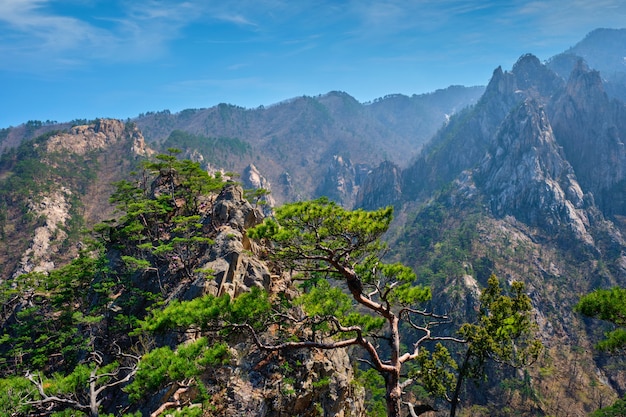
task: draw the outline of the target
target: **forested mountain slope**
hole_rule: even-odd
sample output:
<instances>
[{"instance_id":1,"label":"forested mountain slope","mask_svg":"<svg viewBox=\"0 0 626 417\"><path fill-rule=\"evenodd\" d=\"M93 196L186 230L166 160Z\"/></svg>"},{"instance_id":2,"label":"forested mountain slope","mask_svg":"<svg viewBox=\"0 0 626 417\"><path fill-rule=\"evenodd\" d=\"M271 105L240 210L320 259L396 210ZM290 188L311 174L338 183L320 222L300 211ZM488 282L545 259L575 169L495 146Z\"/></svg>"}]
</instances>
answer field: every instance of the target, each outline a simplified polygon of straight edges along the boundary
<instances>
[{"instance_id":1,"label":"forested mountain slope","mask_svg":"<svg viewBox=\"0 0 626 417\"><path fill-rule=\"evenodd\" d=\"M151 145L163 143L192 151L209 162L214 149L204 147L197 142L221 142L236 141L246 147L213 166L241 172L248 164L254 164L269 183L276 202L282 202L328 195L348 206L352 205L362 179L369 169L386 159L404 165L446 120L452 114L475 102L483 91L482 87L464 87L457 86L427 94L410 96L392 95L363 105L344 92L333 92L315 97L299 97L264 108L250 109L224 104L207 109L188 110L175 114L166 111L141 115L135 121ZM181 143L175 138L178 130L200 137L193 143Z\"/></svg>"},{"instance_id":2,"label":"forested mountain slope","mask_svg":"<svg viewBox=\"0 0 626 417\"><path fill-rule=\"evenodd\" d=\"M66 262L76 256L82 230L112 214L113 209L107 200L113 189L112 182L124 178L129 172L137 167L137 161L153 153L146 145L140 131L133 125L114 120L102 119L90 125L77 125L65 131L52 131L4 152L0 160L0 268L0 281L30 271L47 271Z\"/></svg>"}]
</instances>

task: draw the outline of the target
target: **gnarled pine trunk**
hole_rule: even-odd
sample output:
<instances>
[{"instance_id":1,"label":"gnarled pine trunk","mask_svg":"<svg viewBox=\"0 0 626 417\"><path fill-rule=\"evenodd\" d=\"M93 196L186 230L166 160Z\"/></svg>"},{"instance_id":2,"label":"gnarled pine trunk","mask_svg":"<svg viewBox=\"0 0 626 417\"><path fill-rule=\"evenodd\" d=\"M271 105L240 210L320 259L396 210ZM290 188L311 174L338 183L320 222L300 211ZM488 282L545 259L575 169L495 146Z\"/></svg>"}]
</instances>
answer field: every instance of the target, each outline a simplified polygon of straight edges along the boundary
<instances>
[{"instance_id":1,"label":"gnarled pine trunk","mask_svg":"<svg viewBox=\"0 0 626 417\"><path fill-rule=\"evenodd\" d=\"M401 405L401 398L402 390L400 386L399 379L399 372L394 372L385 374L386 396L387 417L400 417Z\"/></svg>"}]
</instances>

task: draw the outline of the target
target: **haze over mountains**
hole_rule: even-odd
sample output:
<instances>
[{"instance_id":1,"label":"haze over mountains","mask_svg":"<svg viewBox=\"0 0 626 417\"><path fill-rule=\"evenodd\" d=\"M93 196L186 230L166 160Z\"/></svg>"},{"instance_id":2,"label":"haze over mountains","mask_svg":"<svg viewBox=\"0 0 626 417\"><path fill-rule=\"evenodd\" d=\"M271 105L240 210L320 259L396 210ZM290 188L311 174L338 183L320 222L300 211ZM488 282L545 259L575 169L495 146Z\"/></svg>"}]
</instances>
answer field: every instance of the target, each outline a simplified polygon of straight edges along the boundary
<instances>
[{"instance_id":1,"label":"haze over mountains","mask_svg":"<svg viewBox=\"0 0 626 417\"><path fill-rule=\"evenodd\" d=\"M488 408L485 415L510 415L509 405L522 415L583 415L609 403L626 392L623 358L600 355L592 348L604 328L573 313L573 306L580 296L596 288L626 284L626 30L597 29L567 51L543 63L531 54L522 56L509 72L497 67L487 87L454 87L419 96L391 95L363 105L344 92L331 92L315 97L297 97L267 108L247 109L224 103L208 109L147 113L126 122L102 120L91 123L46 124L34 122L0 131L0 223L2 239L0 281L19 280L21 273L50 270L72 258L81 246L79 230L114 214L108 202L112 181L126 178L141 160L157 151L175 147L207 169L239 172L245 188L268 188L274 204L327 196L350 208L374 209L393 204L397 219L387 238L390 245L389 257L411 265L422 281L433 286L433 306L441 313L455 312L459 321L471 315L476 301L475 288L483 287L492 272L506 281L523 280L532 300L539 335L546 348L545 356L524 377L524 386L514 384L516 373L489 368L489 382L481 389L466 388L463 399L470 416L473 404ZM347 401L350 393L341 391L341 401ZM12 319L8 308L2 325ZM344 358L324 359L338 364Z\"/></svg>"}]
</instances>

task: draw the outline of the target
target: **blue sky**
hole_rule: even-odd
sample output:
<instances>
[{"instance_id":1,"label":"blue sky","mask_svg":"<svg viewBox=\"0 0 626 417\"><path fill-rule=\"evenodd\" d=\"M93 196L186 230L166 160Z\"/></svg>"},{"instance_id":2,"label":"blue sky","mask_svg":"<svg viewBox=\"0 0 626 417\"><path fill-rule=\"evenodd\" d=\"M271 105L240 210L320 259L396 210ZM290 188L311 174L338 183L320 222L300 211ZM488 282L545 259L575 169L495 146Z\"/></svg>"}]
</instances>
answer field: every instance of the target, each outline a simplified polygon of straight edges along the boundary
<instances>
[{"instance_id":1,"label":"blue sky","mask_svg":"<svg viewBox=\"0 0 626 417\"><path fill-rule=\"evenodd\" d=\"M210 107L222 102L248 107L271 104L300 95L317 95L333 90L343 90L363 102L394 93L419 94L454 85L485 85L497 65L509 70L520 55L531 52L543 60L567 49L597 27L618 28L626 26L626 4L623 0L473 1L447 0L357 0L335 1L281 0L186 0L0 0L0 127L14 126L29 120L68 121L77 118L113 117L126 119L147 111Z\"/></svg>"}]
</instances>

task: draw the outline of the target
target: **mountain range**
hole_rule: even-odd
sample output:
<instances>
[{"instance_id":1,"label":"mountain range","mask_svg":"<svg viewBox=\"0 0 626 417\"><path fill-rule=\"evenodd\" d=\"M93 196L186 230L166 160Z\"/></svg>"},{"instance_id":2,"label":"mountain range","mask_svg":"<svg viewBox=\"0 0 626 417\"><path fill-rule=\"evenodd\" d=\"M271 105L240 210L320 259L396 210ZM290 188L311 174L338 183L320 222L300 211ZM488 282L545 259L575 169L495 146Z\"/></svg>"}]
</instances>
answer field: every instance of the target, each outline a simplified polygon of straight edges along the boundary
<instances>
[{"instance_id":1,"label":"mountain range","mask_svg":"<svg viewBox=\"0 0 626 417\"><path fill-rule=\"evenodd\" d=\"M546 348L543 357L523 375L490 368L488 381L478 389L467 388L463 395L467 415L513 415L512 407L518 415L585 415L626 393L624 358L599 354L593 346L606 328L573 312L579 297L597 288L626 285L626 30L597 29L567 51L543 62L530 53L521 57L509 72L497 67L487 87L454 87L419 96L390 95L370 103L360 103L345 92L332 92L315 97L298 97L272 106L247 109L223 103L207 109L147 113L128 120L75 121L62 124L32 121L20 126L0 130L0 263L0 282L18 282L24 273L51 271L75 258L84 244L81 230L116 214L108 200L115 182L141 171L140 161L175 147L209 171L238 179L245 187L271 190L266 202L272 205L327 196L349 208L373 209L393 205L396 219L386 236L390 258L408 264L433 291L432 309L462 322L474 309L477 288L485 287L491 272L508 282L524 281L532 302L537 334ZM11 321L11 304L4 304L2 325ZM335 362L346 368L344 357L324 357L322 363ZM351 394L342 391L339 396L344 403Z\"/></svg>"}]
</instances>

